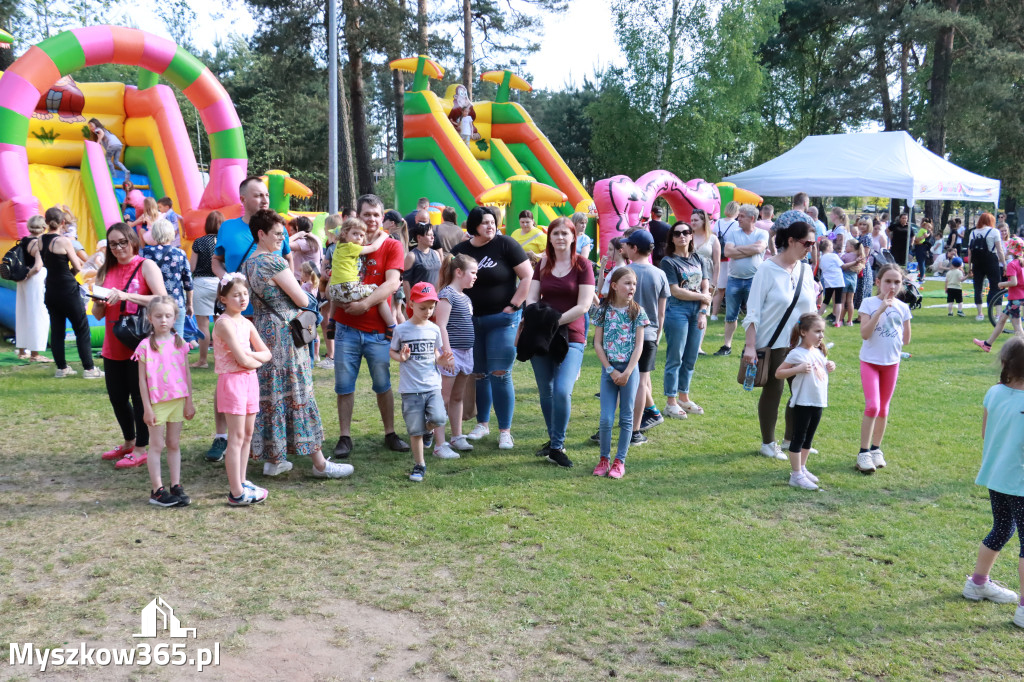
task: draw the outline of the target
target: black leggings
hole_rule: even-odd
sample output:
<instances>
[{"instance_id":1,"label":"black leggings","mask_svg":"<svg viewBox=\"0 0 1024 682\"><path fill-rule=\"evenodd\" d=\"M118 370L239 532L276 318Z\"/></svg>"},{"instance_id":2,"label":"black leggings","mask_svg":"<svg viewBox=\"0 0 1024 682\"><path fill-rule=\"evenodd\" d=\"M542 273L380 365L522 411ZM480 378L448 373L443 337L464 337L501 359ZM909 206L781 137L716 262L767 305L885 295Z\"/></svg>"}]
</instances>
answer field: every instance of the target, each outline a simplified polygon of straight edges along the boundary
<instances>
[{"instance_id":1,"label":"black leggings","mask_svg":"<svg viewBox=\"0 0 1024 682\"><path fill-rule=\"evenodd\" d=\"M975 296L975 305L980 307L983 303L983 298L984 279L988 278L990 295L994 292L998 291L998 285L1000 277L999 264L994 261L991 263L976 263L972 265L972 275L974 284ZM987 306L987 301L984 302Z\"/></svg>"},{"instance_id":2,"label":"black leggings","mask_svg":"<svg viewBox=\"0 0 1024 682\"><path fill-rule=\"evenodd\" d=\"M136 447L148 447L149 437L148 428L144 421L144 409L140 391L138 362L131 360L113 360L104 358L105 381L109 399L125 440L128 441L135 440Z\"/></svg>"},{"instance_id":3,"label":"black leggings","mask_svg":"<svg viewBox=\"0 0 1024 682\"><path fill-rule=\"evenodd\" d=\"M49 314L51 339L51 351L57 368L64 370L67 366L65 355L65 338L67 321L71 322L75 335L78 354L84 369L89 370L95 368L91 352L91 335L83 303L77 291L73 291L66 296L48 297L44 301Z\"/></svg>"},{"instance_id":4,"label":"black leggings","mask_svg":"<svg viewBox=\"0 0 1024 682\"><path fill-rule=\"evenodd\" d=\"M1016 528L1024 527L1024 497L1005 494L989 489L990 502L994 521L992 530L983 541L984 546L994 551L999 552L1007 544L1014 534ZM1024 558L1024 540L1019 537L1021 544L1020 557Z\"/></svg>"},{"instance_id":5,"label":"black leggings","mask_svg":"<svg viewBox=\"0 0 1024 682\"><path fill-rule=\"evenodd\" d=\"M797 405L792 408L793 412L793 432L789 448L789 452L799 452L803 449L810 449L814 436L822 415L823 408L818 406L811 406Z\"/></svg>"}]
</instances>

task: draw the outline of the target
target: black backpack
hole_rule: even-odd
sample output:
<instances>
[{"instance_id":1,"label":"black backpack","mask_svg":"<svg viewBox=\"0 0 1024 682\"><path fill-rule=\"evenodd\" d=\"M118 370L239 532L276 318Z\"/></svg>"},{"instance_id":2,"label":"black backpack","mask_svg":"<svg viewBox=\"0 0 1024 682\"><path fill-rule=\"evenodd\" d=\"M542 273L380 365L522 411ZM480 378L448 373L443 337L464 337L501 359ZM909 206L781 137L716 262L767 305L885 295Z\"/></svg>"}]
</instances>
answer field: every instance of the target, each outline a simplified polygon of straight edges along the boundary
<instances>
[{"instance_id":1,"label":"black backpack","mask_svg":"<svg viewBox=\"0 0 1024 682\"><path fill-rule=\"evenodd\" d=\"M995 228L988 227L982 230L975 230L972 234L969 245L969 249L972 262L982 262L988 260L995 255L988 245L987 239L988 233Z\"/></svg>"},{"instance_id":2,"label":"black backpack","mask_svg":"<svg viewBox=\"0 0 1024 682\"><path fill-rule=\"evenodd\" d=\"M6 279L11 281L18 282L25 280L30 270L27 264L28 255L24 246L26 240L21 240L7 251L0 262L0 278Z\"/></svg>"}]
</instances>

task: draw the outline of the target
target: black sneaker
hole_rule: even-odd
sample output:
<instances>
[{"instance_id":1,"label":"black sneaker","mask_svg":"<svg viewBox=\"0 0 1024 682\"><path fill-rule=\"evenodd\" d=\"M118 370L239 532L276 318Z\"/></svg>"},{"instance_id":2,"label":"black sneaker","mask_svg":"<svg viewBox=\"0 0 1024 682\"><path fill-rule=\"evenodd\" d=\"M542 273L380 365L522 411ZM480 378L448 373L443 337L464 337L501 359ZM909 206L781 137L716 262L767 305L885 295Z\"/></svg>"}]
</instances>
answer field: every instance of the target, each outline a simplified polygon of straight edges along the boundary
<instances>
[{"instance_id":1,"label":"black sneaker","mask_svg":"<svg viewBox=\"0 0 1024 682\"><path fill-rule=\"evenodd\" d=\"M835 324L836 320L835 315L830 313L826 318L826 322L829 326L833 326Z\"/></svg>"},{"instance_id":2,"label":"black sneaker","mask_svg":"<svg viewBox=\"0 0 1024 682\"><path fill-rule=\"evenodd\" d=\"M640 425L638 430L642 432L654 427L664 422L664 418L662 414L658 413L654 413L644 410Z\"/></svg>"},{"instance_id":3,"label":"black sneaker","mask_svg":"<svg viewBox=\"0 0 1024 682\"><path fill-rule=\"evenodd\" d=\"M171 494L175 496L179 499L178 506L184 507L189 505L191 501L190 497L185 492L182 486L180 485L173 485L170 490Z\"/></svg>"},{"instance_id":4,"label":"black sneaker","mask_svg":"<svg viewBox=\"0 0 1024 682\"><path fill-rule=\"evenodd\" d=\"M433 448L433 444L434 438L433 433L429 433L423 437L424 445L425 450Z\"/></svg>"},{"instance_id":5,"label":"black sneaker","mask_svg":"<svg viewBox=\"0 0 1024 682\"><path fill-rule=\"evenodd\" d=\"M550 440L544 444L540 449L535 452L535 456L542 457L546 457L550 449Z\"/></svg>"},{"instance_id":6,"label":"black sneaker","mask_svg":"<svg viewBox=\"0 0 1024 682\"><path fill-rule=\"evenodd\" d=\"M385 446L390 450L394 452L409 452L410 448L409 444L402 440L394 431L385 435L384 442Z\"/></svg>"},{"instance_id":7,"label":"black sneaker","mask_svg":"<svg viewBox=\"0 0 1024 682\"><path fill-rule=\"evenodd\" d=\"M419 464L415 464L409 477L410 480L414 482L419 482L423 481L425 474L426 470L426 466Z\"/></svg>"},{"instance_id":8,"label":"black sneaker","mask_svg":"<svg viewBox=\"0 0 1024 682\"><path fill-rule=\"evenodd\" d=\"M723 345L712 355L717 356L727 356L731 355L731 347Z\"/></svg>"},{"instance_id":9,"label":"black sneaker","mask_svg":"<svg viewBox=\"0 0 1024 682\"><path fill-rule=\"evenodd\" d=\"M168 491L162 486L158 490L151 492L149 503L156 506L169 507L178 506L181 501L177 496Z\"/></svg>"},{"instance_id":10,"label":"black sneaker","mask_svg":"<svg viewBox=\"0 0 1024 682\"><path fill-rule=\"evenodd\" d=\"M564 450L548 449L546 457L547 461L554 463L565 468L571 468L575 465L568 457Z\"/></svg>"},{"instance_id":11,"label":"black sneaker","mask_svg":"<svg viewBox=\"0 0 1024 682\"><path fill-rule=\"evenodd\" d=\"M206 462L216 463L224 460L224 456L227 446L227 438L216 437L211 446L205 455Z\"/></svg>"},{"instance_id":12,"label":"black sneaker","mask_svg":"<svg viewBox=\"0 0 1024 682\"><path fill-rule=\"evenodd\" d=\"M635 446L644 444L648 442L648 438L644 434L639 431L634 431L631 438L630 445Z\"/></svg>"},{"instance_id":13,"label":"black sneaker","mask_svg":"<svg viewBox=\"0 0 1024 682\"><path fill-rule=\"evenodd\" d=\"M599 444L600 442L600 432L596 432L589 439L591 443Z\"/></svg>"},{"instance_id":14,"label":"black sneaker","mask_svg":"<svg viewBox=\"0 0 1024 682\"><path fill-rule=\"evenodd\" d=\"M350 436L342 435L339 438L333 452L333 457L343 459L348 457L352 451L353 443Z\"/></svg>"}]
</instances>

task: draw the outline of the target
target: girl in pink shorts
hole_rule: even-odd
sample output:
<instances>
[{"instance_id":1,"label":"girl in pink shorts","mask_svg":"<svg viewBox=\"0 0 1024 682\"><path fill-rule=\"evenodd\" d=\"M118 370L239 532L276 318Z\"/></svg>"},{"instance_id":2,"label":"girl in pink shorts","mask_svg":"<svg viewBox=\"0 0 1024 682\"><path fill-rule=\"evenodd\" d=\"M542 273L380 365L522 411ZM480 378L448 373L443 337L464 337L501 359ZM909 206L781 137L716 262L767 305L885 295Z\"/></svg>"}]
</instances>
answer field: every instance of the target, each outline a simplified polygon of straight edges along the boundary
<instances>
[{"instance_id":1,"label":"girl in pink shorts","mask_svg":"<svg viewBox=\"0 0 1024 682\"><path fill-rule=\"evenodd\" d=\"M241 315L249 304L249 292L246 280L240 273L229 273L220 280L218 296L226 311L217 320L213 333L218 408L225 416L228 428L228 442L225 454L225 462L229 485L228 505L233 506L245 506L264 501L268 495L267 490L253 484L246 477L248 454L253 433L255 418L259 408L259 388L255 370L271 359L271 353L260 337L252 322Z\"/></svg>"}]
</instances>

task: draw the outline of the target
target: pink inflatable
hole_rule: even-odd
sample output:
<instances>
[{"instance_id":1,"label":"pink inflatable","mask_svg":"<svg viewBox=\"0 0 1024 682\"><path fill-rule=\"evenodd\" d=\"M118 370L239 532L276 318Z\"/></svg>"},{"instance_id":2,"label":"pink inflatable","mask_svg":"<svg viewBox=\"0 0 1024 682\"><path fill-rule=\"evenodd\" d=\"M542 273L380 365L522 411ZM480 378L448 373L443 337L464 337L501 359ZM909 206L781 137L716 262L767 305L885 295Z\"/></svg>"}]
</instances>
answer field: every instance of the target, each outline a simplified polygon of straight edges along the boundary
<instances>
[{"instance_id":1,"label":"pink inflatable","mask_svg":"<svg viewBox=\"0 0 1024 682\"><path fill-rule=\"evenodd\" d=\"M694 208L704 210L713 221L720 216L720 196L718 187L701 179L693 179L685 183L672 173L664 170L656 170L645 174L634 183L629 177L621 175L598 181L594 189L594 198L598 213L598 231L599 253L604 254L611 239L619 236L628 228L639 224L641 216L649 216L652 205L658 197L663 197L677 220L688 220Z\"/></svg>"}]
</instances>

